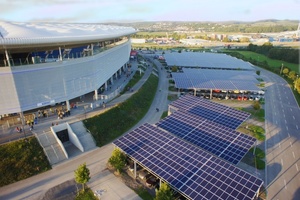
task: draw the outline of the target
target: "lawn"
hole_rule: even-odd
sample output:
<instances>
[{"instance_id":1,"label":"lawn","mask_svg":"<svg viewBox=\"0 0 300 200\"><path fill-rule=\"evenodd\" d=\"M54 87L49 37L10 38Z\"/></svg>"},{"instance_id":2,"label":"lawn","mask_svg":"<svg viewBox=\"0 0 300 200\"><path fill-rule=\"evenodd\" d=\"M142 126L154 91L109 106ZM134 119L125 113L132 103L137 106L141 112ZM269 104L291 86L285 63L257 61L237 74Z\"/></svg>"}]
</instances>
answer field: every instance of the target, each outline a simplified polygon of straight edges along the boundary
<instances>
[{"instance_id":1,"label":"lawn","mask_svg":"<svg viewBox=\"0 0 300 200\"><path fill-rule=\"evenodd\" d=\"M269 67L274 68L279 68L283 65L289 68L293 71L300 73L300 70L299 65L291 63L286 62L284 61L271 59L266 56L265 56L261 54L249 51L226 51L229 52L235 52L240 54L244 56L246 60L252 59L255 60L260 63L267 62Z\"/></svg>"},{"instance_id":2,"label":"lawn","mask_svg":"<svg viewBox=\"0 0 300 200\"><path fill-rule=\"evenodd\" d=\"M0 187L19 181L51 169L51 167L43 150L39 143L35 137L28 137L28 138L8 143L0 146L0 175L1 173L0 180Z\"/></svg>"},{"instance_id":3,"label":"lawn","mask_svg":"<svg viewBox=\"0 0 300 200\"><path fill-rule=\"evenodd\" d=\"M123 134L131 128L143 118L148 111L151 105L158 87L158 79L155 75L150 75L149 79L145 83L140 90L133 95L126 101L120 104L106 112L100 115L84 120L84 123L87 128L92 134L96 141L96 145L100 147L111 142L115 139Z\"/></svg>"}]
</instances>

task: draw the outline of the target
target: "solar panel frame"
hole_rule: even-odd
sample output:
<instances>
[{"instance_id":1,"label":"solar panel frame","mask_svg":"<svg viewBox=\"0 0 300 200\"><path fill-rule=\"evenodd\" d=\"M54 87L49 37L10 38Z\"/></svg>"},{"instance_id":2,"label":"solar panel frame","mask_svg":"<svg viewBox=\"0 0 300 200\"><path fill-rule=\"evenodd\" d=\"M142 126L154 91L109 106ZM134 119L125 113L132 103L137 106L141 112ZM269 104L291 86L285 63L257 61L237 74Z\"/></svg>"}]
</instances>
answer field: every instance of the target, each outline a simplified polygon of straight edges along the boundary
<instances>
[{"instance_id":1,"label":"solar panel frame","mask_svg":"<svg viewBox=\"0 0 300 200\"><path fill-rule=\"evenodd\" d=\"M183 194L188 198L195 199L221 199L235 199L239 197L242 199L253 199L255 195L263 183L263 181L248 173L188 143L180 139L149 124L144 124L116 140L113 143L144 167ZM152 154L144 156L145 150L154 145L156 141L161 141L164 143L159 145ZM243 187L246 183L250 188ZM231 182L226 182L227 178ZM141 157L135 155L142 155Z\"/></svg>"}]
</instances>

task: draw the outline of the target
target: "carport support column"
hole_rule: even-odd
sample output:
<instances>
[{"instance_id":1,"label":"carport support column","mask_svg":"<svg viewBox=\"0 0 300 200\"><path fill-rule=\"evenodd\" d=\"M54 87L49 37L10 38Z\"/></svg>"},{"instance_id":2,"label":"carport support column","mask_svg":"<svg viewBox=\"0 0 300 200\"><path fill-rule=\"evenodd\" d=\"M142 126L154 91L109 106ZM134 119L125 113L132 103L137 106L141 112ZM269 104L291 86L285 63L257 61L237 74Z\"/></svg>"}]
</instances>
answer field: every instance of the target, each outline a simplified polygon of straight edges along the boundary
<instances>
[{"instance_id":1,"label":"carport support column","mask_svg":"<svg viewBox=\"0 0 300 200\"><path fill-rule=\"evenodd\" d=\"M210 89L210 99L212 99L212 89Z\"/></svg>"},{"instance_id":2,"label":"carport support column","mask_svg":"<svg viewBox=\"0 0 300 200\"><path fill-rule=\"evenodd\" d=\"M9 51L5 50L6 59L9 67L11 67L11 66L9 58L8 52Z\"/></svg>"},{"instance_id":3,"label":"carport support column","mask_svg":"<svg viewBox=\"0 0 300 200\"><path fill-rule=\"evenodd\" d=\"M59 60L62 61L62 58L61 47L59 47Z\"/></svg>"},{"instance_id":4,"label":"carport support column","mask_svg":"<svg viewBox=\"0 0 300 200\"><path fill-rule=\"evenodd\" d=\"M136 178L136 162L134 160L134 178Z\"/></svg>"},{"instance_id":5,"label":"carport support column","mask_svg":"<svg viewBox=\"0 0 300 200\"><path fill-rule=\"evenodd\" d=\"M198 90L194 89L194 96L196 96L196 91Z\"/></svg>"},{"instance_id":6,"label":"carport support column","mask_svg":"<svg viewBox=\"0 0 300 200\"><path fill-rule=\"evenodd\" d=\"M95 92L95 99L97 102L98 98L98 90L93 91Z\"/></svg>"}]
</instances>

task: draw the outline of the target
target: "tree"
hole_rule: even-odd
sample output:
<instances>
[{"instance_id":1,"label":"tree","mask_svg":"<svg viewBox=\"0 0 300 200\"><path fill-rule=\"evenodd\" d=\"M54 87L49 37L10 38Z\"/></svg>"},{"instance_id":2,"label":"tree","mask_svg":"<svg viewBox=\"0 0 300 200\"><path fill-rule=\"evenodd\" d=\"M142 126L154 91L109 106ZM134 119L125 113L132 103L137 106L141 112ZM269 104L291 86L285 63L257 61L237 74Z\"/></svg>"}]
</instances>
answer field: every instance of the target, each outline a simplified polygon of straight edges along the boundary
<instances>
[{"instance_id":1,"label":"tree","mask_svg":"<svg viewBox=\"0 0 300 200\"><path fill-rule=\"evenodd\" d=\"M260 108L260 104L257 100L256 102L254 102L253 106L254 110L259 110Z\"/></svg>"},{"instance_id":2,"label":"tree","mask_svg":"<svg viewBox=\"0 0 300 200\"><path fill-rule=\"evenodd\" d=\"M159 190L156 190L156 195L155 200L173 200L174 198L172 192L170 188L167 184L168 183L162 183Z\"/></svg>"},{"instance_id":3,"label":"tree","mask_svg":"<svg viewBox=\"0 0 300 200\"><path fill-rule=\"evenodd\" d=\"M296 72L294 71L290 71L288 75L288 76L291 80L295 80L296 78Z\"/></svg>"},{"instance_id":4,"label":"tree","mask_svg":"<svg viewBox=\"0 0 300 200\"><path fill-rule=\"evenodd\" d=\"M125 167L126 163L126 157L124 153L122 152L121 151L119 148L115 148L112 153L112 156L109 158L108 162L116 169L119 174L121 170Z\"/></svg>"},{"instance_id":5,"label":"tree","mask_svg":"<svg viewBox=\"0 0 300 200\"><path fill-rule=\"evenodd\" d=\"M174 65L172 68L172 72L177 72L178 70L177 66Z\"/></svg>"},{"instance_id":6,"label":"tree","mask_svg":"<svg viewBox=\"0 0 300 200\"><path fill-rule=\"evenodd\" d=\"M88 168L86 167L86 163L84 163L80 165L77 169L77 170L73 171L75 172L75 180L77 183L81 183L82 185L83 191L85 191L85 185L90 179L90 172Z\"/></svg>"},{"instance_id":7,"label":"tree","mask_svg":"<svg viewBox=\"0 0 300 200\"><path fill-rule=\"evenodd\" d=\"M294 81L294 86L298 93L300 94L300 77L299 78L295 78L297 79Z\"/></svg>"},{"instance_id":8,"label":"tree","mask_svg":"<svg viewBox=\"0 0 300 200\"><path fill-rule=\"evenodd\" d=\"M284 68L283 71L283 73L286 77L289 72L289 69L288 68Z\"/></svg>"}]
</instances>

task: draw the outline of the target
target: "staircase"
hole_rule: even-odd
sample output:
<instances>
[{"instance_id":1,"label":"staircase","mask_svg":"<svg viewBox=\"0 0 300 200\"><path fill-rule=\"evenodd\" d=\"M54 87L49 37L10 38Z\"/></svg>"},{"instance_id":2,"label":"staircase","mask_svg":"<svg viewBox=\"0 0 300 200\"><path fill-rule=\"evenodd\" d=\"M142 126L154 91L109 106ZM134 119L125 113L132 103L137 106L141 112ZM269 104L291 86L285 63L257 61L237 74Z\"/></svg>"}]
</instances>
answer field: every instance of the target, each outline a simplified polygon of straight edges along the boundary
<instances>
[{"instance_id":1,"label":"staircase","mask_svg":"<svg viewBox=\"0 0 300 200\"><path fill-rule=\"evenodd\" d=\"M70 126L75 134L77 135L81 143L84 148L84 151L88 151L92 149L96 148L96 145L94 140L92 136L86 129L81 121L70 124Z\"/></svg>"},{"instance_id":2,"label":"staircase","mask_svg":"<svg viewBox=\"0 0 300 200\"><path fill-rule=\"evenodd\" d=\"M51 165L55 164L67 159L63 151L60 146L57 142L56 139L50 129L46 130L48 131L44 131L41 133L37 133L35 134L44 150L46 154Z\"/></svg>"}]
</instances>

